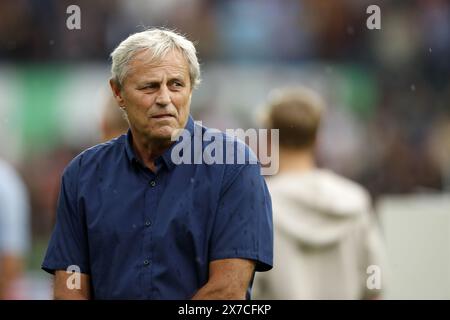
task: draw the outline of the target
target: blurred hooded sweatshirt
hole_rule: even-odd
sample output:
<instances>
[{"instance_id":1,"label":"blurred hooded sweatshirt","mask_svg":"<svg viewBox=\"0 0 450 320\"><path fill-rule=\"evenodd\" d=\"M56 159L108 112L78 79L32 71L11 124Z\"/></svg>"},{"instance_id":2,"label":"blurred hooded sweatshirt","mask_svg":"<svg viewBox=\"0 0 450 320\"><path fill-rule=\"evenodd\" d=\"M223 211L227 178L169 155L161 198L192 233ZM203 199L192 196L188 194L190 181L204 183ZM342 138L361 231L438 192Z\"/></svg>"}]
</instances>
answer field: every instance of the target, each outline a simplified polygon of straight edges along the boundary
<instances>
[{"instance_id":1,"label":"blurred hooded sweatshirt","mask_svg":"<svg viewBox=\"0 0 450 320\"><path fill-rule=\"evenodd\" d=\"M256 274L253 298L258 299L366 299L380 297L383 280L384 255L382 242L371 210L370 196L361 186L328 170L314 169L303 173L287 172L268 179L267 183L272 197L274 228L274 267L270 272ZM368 278L370 283L368 288Z\"/></svg>"}]
</instances>

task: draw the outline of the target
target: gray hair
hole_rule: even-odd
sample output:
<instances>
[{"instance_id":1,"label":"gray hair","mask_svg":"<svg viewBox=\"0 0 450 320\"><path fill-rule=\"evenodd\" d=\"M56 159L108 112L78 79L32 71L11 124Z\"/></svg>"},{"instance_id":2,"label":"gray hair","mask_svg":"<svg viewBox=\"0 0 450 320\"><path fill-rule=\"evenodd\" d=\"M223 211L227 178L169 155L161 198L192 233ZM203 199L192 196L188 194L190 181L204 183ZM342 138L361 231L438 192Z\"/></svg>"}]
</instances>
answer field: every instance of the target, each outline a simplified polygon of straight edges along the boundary
<instances>
[{"instance_id":1,"label":"gray hair","mask_svg":"<svg viewBox=\"0 0 450 320\"><path fill-rule=\"evenodd\" d=\"M171 30L153 28L148 30L133 34L119 44L111 54L112 62L111 71L113 78L119 86L122 86L125 78L129 70L128 65L131 59L141 50L149 50L152 54L151 60L157 60L162 58L168 53L173 50L179 50L188 62L190 79L192 87L195 88L200 84L200 66L196 54L196 50L194 44L183 36Z\"/></svg>"}]
</instances>

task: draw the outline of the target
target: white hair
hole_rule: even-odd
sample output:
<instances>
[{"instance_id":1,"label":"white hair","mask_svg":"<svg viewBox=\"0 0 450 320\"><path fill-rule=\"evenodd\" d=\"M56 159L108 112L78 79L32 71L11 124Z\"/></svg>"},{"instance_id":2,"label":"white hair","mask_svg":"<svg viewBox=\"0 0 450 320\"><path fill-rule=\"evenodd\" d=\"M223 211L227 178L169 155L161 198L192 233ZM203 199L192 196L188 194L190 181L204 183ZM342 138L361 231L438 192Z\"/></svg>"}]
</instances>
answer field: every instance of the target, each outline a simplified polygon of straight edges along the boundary
<instances>
[{"instance_id":1,"label":"white hair","mask_svg":"<svg viewBox=\"0 0 450 320\"><path fill-rule=\"evenodd\" d=\"M183 36L171 30L153 28L148 30L136 33L131 35L117 46L111 54L112 62L111 71L113 78L119 86L122 86L128 71L128 65L131 59L139 52L143 50L148 50L152 55L151 60L158 60L162 58L168 53L173 50L179 50L188 62L190 79L192 87L195 88L200 84L200 66L196 54L196 50L194 44Z\"/></svg>"}]
</instances>

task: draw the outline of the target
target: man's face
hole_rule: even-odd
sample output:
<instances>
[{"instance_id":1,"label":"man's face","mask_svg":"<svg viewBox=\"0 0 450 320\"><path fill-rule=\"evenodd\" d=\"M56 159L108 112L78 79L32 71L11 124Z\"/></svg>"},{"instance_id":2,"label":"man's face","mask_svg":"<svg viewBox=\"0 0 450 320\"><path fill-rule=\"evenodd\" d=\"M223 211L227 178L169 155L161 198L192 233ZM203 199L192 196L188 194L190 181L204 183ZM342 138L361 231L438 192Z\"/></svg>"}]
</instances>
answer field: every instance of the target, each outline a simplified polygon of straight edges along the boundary
<instances>
[{"instance_id":1,"label":"man's face","mask_svg":"<svg viewBox=\"0 0 450 320\"><path fill-rule=\"evenodd\" d=\"M120 90L112 81L111 85L116 98L120 106L124 106L132 129L139 135L149 140L170 140L175 130L184 128L189 114L192 89L189 74L189 69L187 61L179 51L173 50L160 60L149 63L150 54L144 51L137 54L130 62L128 73Z\"/></svg>"}]
</instances>

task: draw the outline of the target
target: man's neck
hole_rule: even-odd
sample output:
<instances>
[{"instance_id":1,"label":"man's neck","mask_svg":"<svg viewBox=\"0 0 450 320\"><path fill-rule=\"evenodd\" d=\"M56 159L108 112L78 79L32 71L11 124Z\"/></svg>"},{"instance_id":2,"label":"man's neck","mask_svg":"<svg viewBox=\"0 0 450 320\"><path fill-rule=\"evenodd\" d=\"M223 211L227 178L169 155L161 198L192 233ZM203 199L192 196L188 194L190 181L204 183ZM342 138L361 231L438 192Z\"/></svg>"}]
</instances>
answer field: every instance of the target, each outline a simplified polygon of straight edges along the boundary
<instances>
[{"instance_id":1,"label":"man's neck","mask_svg":"<svg viewBox=\"0 0 450 320\"><path fill-rule=\"evenodd\" d=\"M280 164L279 173L286 173L290 172L293 173L302 173L316 168L316 162L315 164L314 154L312 149L308 149L296 150L280 148Z\"/></svg>"},{"instance_id":2,"label":"man's neck","mask_svg":"<svg viewBox=\"0 0 450 320\"><path fill-rule=\"evenodd\" d=\"M133 148L137 155L144 164L147 167L154 172L156 172L155 160L165 152L174 142L170 140L154 140L148 139L137 134L135 132L132 128L131 130L133 137Z\"/></svg>"}]
</instances>

